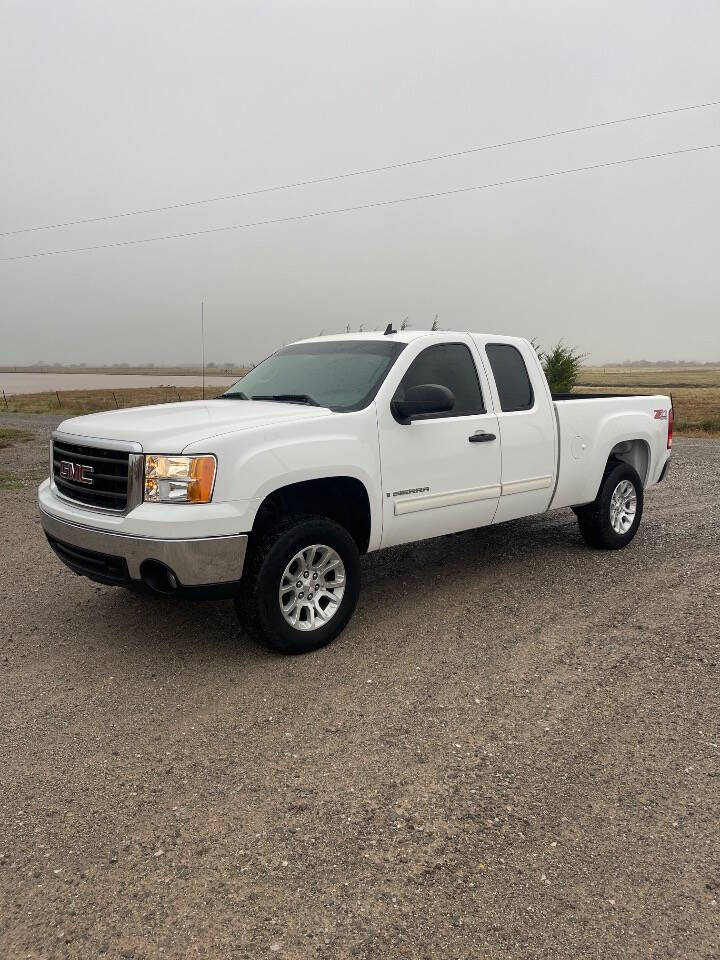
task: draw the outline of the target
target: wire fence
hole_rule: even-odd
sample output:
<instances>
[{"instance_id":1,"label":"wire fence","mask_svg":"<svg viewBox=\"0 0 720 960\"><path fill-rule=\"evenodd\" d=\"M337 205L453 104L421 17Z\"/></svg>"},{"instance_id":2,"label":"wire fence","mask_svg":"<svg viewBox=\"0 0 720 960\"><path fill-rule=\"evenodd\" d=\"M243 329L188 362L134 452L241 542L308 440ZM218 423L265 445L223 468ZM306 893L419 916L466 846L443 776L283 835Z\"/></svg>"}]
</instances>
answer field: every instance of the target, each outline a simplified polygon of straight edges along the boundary
<instances>
[{"instance_id":1,"label":"wire fence","mask_svg":"<svg viewBox=\"0 0 720 960\"><path fill-rule=\"evenodd\" d=\"M2 390L3 408L6 412L27 413L52 413L58 411L84 413L176 402L202 400L202 386L182 387L168 386L115 389L103 389L60 391L51 391L29 394L14 394L8 395ZM212 399L222 394L227 387L210 385L205 387L205 399Z\"/></svg>"}]
</instances>

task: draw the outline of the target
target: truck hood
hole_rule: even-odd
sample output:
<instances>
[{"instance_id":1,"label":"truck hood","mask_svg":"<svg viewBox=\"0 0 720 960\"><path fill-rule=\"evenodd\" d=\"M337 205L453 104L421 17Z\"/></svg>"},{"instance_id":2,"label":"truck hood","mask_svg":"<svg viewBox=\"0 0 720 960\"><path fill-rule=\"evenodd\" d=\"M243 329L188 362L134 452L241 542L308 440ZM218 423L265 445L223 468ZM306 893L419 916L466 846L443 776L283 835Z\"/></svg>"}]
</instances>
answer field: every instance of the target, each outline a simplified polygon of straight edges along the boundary
<instances>
[{"instance_id":1,"label":"truck hood","mask_svg":"<svg viewBox=\"0 0 720 960\"><path fill-rule=\"evenodd\" d=\"M64 433L87 439L132 441L141 443L144 452L157 453L180 453L187 445L225 434L283 423L332 416L332 411L325 408L270 401L219 400L194 401L138 407L81 416L64 421L58 429Z\"/></svg>"}]
</instances>

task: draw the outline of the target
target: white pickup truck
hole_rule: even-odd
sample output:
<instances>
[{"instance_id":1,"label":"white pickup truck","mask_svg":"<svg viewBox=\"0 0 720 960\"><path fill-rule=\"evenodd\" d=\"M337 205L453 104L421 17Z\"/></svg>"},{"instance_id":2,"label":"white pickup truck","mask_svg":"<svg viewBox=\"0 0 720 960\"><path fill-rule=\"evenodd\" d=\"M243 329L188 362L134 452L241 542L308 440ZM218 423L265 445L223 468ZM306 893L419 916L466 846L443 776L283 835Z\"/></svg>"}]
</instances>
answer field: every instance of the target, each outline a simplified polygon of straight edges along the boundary
<instances>
[{"instance_id":1,"label":"white pickup truck","mask_svg":"<svg viewBox=\"0 0 720 960\"><path fill-rule=\"evenodd\" d=\"M582 535L591 546L616 550L630 543L641 520L644 490L663 479L671 456L673 410L668 396L552 396L533 346L526 339L470 333L395 331L326 337L297 342L277 351L216 399L111 411L66 420L52 436L51 475L38 489L42 526L55 553L72 571L103 583L176 595L233 597L244 628L263 642L288 654L314 650L338 636L353 614L360 588L360 555L381 548L503 522L564 507L574 508Z\"/></svg>"}]
</instances>

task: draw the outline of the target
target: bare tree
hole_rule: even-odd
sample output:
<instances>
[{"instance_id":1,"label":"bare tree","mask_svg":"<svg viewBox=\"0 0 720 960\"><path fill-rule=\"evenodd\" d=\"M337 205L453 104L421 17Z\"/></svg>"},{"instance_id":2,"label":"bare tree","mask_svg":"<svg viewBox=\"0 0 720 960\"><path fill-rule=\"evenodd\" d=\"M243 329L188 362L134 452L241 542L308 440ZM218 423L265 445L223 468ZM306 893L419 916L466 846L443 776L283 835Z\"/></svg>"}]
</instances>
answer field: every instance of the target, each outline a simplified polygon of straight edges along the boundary
<instances>
[{"instance_id":1,"label":"bare tree","mask_svg":"<svg viewBox=\"0 0 720 960\"><path fill-rule=\"evenodd\" d=\"M436 312L431 328L432 331L437 331L439 328L439 316Z\"/></svg>"},{"instance_id":2,"label":"bare tree","mask_svg":"<svg viewBox=\"0 0 720 960\"><path fill-rule=\"evenodd\" d=\"M400 330L404 330L408 328L410 326L409 322L409 318L407 315L403 320L400 326Z\"/></svg>"}]
</instances>

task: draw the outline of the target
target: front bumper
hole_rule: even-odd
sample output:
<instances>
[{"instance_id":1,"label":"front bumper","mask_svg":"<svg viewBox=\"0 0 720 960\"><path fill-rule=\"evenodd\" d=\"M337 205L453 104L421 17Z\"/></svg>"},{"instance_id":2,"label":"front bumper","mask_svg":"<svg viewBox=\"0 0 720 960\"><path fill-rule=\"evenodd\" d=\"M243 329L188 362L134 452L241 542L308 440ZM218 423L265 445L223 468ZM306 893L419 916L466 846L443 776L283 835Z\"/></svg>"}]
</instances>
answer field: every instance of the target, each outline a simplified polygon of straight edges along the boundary
<instances>
[{"instance_id":1,"label":"front bumper","mask_svg":"<svg viewBox=\"0 0 720 960\"><path fill-rule=\"evenodd\" d=\"M202 588L220 586L231 587L241 580L248 540L245 534L186 539L156 539L100 530L60 519L41 509L40 514L43 529L56 554L73 570L100 582L124 584L143 581L144 565L148 561L155 561L172 571L181 588Z\"/></svg>"}]
</instances>

